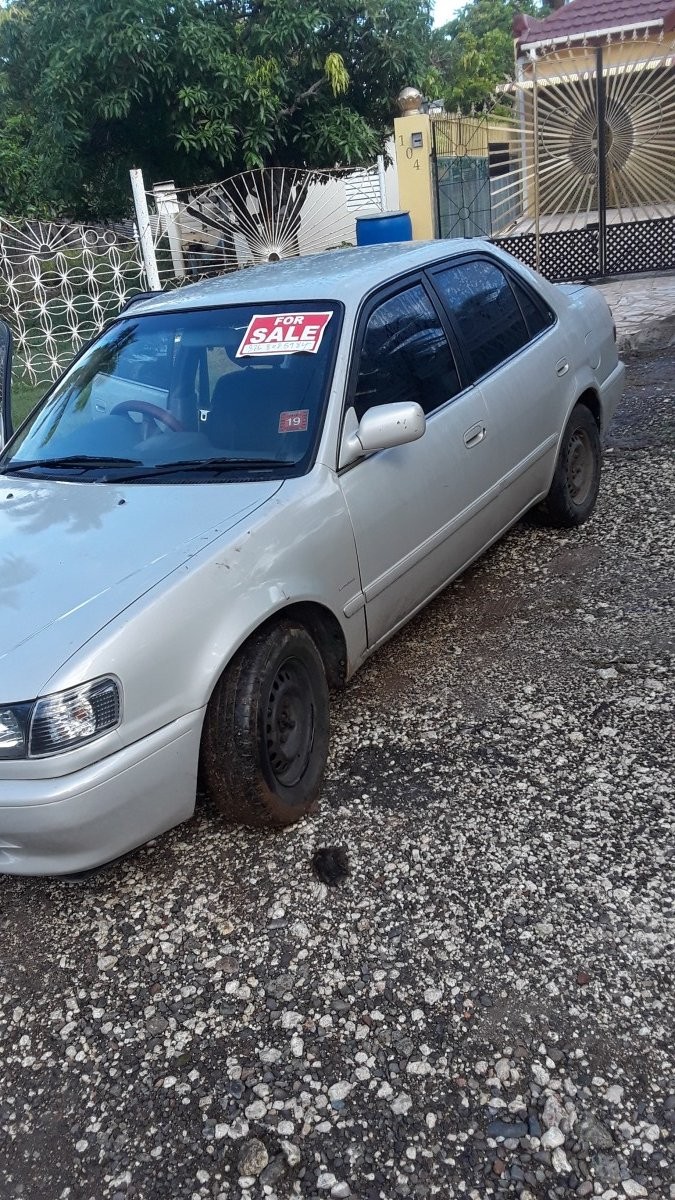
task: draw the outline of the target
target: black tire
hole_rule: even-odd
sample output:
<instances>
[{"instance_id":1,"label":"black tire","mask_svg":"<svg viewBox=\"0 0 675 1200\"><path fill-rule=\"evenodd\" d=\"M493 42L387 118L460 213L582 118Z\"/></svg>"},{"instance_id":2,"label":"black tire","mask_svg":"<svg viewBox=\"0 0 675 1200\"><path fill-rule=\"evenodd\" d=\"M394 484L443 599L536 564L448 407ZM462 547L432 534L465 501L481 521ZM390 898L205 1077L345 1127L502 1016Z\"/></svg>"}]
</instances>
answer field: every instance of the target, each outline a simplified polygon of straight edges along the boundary
<instances>
[{"instance_id":1,"label":"black tire","mask_svg":"<svg viewBox=\"0 0 675 1200\"><path fill-rule=\"evenodd\" d=\"M242 647L220 679L207 708L201 752L201 774L208 793L228 820L254 827L282 827L293 823L317 807L325 770L329 743L329 693L323 661L314 641L303 627L285 620L262 630Z\"/></svg>"},{"instance_id":2,"label":"black tire","mask_svg":"<svg viewBox=\"0 0 675 1200\"><path fill-rule=\"evenodd\" d=\"M550 490L542 506L542 512L548 524L560 527L573 527L581 525L589 518L594 510L599 490L602 459L602 452L599 431L595 419L587 407L580 403L575 406L565 429Z\"/></svg>"}]
</instances>

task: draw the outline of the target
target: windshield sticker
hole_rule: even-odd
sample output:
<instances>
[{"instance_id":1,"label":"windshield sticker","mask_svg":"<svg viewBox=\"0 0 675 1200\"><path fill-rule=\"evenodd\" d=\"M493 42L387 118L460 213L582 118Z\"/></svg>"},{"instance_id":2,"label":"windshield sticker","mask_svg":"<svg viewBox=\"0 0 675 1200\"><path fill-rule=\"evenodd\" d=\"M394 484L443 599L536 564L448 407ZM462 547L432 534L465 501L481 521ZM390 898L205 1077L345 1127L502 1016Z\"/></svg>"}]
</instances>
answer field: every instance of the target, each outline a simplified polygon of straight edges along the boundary
<instances>
[{"instance_id":1,"label":"windshield sticker","mask_svg":"<svg viewBox=\"0 0 675 1200\"><path fill-rule=\"evenodd\" d=\"M279 426L278 433L301 432L308 430L309 409L301 410L285 411L280 414Z\"/></svg>"},{"instance_id":2,"label":"windshield sticker","mask_svg":"<svg viewBox=\"0 0 675 1200\"><path fill-rule=\"evenodd\" d=\"M252 317L242 341L236 353L236 357L253 356L284 355L291 353L316 353L319 349L325 329L332 315L330 311L329 312L293 313L256 315Z\"/></svg>"}]
</instances>

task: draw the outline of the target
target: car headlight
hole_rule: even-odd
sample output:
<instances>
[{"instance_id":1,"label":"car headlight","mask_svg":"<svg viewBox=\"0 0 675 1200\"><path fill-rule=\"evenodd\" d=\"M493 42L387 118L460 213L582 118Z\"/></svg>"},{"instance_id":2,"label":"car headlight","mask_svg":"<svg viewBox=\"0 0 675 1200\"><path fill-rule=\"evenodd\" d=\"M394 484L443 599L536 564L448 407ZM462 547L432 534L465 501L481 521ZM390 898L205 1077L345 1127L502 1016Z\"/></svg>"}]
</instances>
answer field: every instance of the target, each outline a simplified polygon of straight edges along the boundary
<instances>
[{"instance_id":1,"label":"car headlight","mask_svg":"<svg viewBox=\"0 0 675 1200\"><path fill-rule=\"evenodd\" d=\"M113 678L104 678L39 699L33 703L0 707L0 759L17 759L42 757L73 749L98 737L116 727L121 719L121 698L119 683Z\"/></svg>"},{"instance_id":2,"label":"car headlight","mask_svg":"<svg viewBox=\"0 0 675 1200\"><path fill-rule=\"evenodd\" d=\"M32 705L0 706L0 760L21 758L25 757L28 742L27 731Z\"/></svg>"}]
</instances>

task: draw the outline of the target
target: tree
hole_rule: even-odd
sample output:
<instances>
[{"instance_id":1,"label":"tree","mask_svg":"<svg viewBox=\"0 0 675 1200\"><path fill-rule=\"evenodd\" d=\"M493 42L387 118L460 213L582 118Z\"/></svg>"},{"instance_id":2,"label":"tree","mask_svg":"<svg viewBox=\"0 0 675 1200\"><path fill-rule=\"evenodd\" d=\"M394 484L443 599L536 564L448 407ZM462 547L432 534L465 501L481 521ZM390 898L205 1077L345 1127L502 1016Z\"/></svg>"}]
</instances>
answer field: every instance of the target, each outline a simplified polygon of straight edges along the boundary
<instances>
[{"instance_id":1,"label":"tree","mask_svg":"<svg viewBox=\"0 0 675 1200\"><path fill-rule=\"evenodd\" d=\"M404 84L419 83L428 60L431 34L430 0L11 0L0 16L0 210L79 217L112 217L129 211L128 168L141 165L150 180L175 179L180 186L210 180L248 168L269 165L325 167L369 162L381 148L393 115L395 95ZM12 169L2 174L3 155Z\"/></svg>"},{"instance_id":2,"label":"tree","mask_svg":"<svg viewBox=\"0 0 675 1200\"><path fill-rule=\"evenodd\" d=\"M469 110L472 105L479 106L491 99L497 86L514 73L513 17L520 12L536 15L541 14L541 4L536 0L470 0L450 23L433 32L430 53L430 69L423 81L428 95L443 99L448 110Z\"/></svg>"}]
</instances>

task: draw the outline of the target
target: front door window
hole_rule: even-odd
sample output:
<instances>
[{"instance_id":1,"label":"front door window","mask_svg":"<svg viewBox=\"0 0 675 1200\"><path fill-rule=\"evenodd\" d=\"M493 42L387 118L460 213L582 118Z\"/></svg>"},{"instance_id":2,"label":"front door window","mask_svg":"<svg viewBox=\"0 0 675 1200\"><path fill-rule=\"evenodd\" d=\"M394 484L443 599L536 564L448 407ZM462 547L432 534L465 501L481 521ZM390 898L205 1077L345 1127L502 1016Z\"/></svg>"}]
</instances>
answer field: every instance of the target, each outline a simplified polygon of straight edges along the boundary
<instances>
[{"instance_id":1,"label":"front door window","mask_svg":"<svg viewBox=\"0 0 675 1200\"><path fill-rule=\"evenodd\" d=\"M417 402L427 415L456 395L460 389L459 377L453 355L432 303L421 285L415 285L385 300L373 311L368 320L361 351L358 376L353 403L359 421L368 409L376 405L398 402Z\"/></svg>"}]
</instances>

